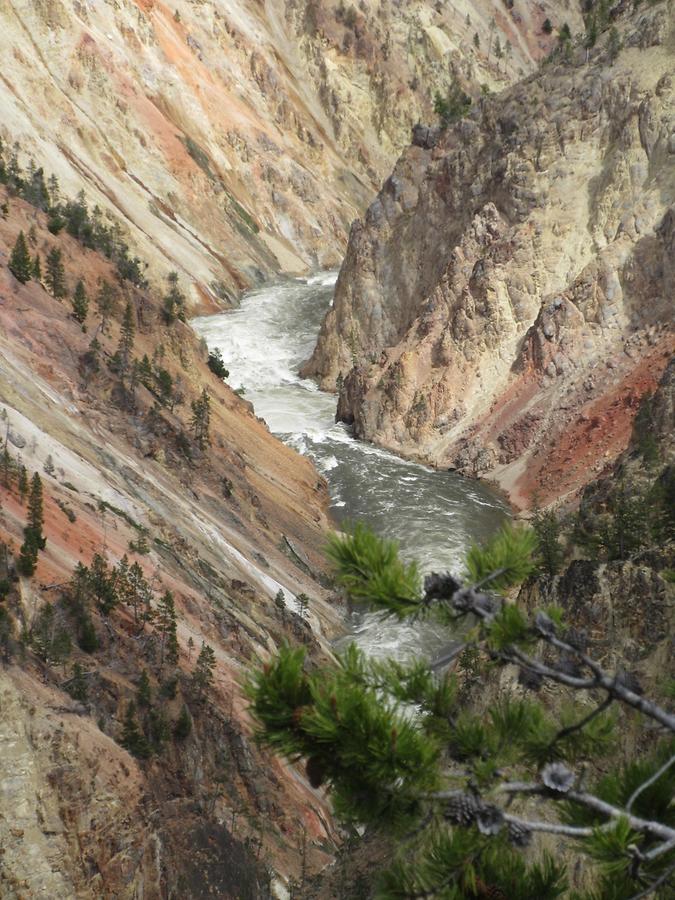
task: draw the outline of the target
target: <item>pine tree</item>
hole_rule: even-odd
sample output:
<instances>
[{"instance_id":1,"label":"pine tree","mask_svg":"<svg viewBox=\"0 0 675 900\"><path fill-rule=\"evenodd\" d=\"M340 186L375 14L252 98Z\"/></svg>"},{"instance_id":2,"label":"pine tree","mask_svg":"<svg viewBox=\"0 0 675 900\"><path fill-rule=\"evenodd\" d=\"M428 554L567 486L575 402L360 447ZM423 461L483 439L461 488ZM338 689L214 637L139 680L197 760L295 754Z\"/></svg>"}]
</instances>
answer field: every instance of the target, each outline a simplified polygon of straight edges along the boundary
<instances>
[{"instance_id":1,"label":"pine tree","mask_svg":"<svg viewBox=\"0 0 675 900\"><path fill-rule=\"evenodd\" d=\"M11 254L9 264L9 269L18 281L22 283L26 283L33 277L33 265L24 232L20 231Z\"/></svg>"},{"instance_id":2,"label":"pine tree","mask_svg":"<svg viewBox=\"0 0 675 900\"><path fill-rule=\"evenodd\" d=\"M28 522L29 526L36 536L42 550L46 542L42 534L42 530L44 523L43 498L43 493L42 482L39 473L35 472L32 476L28 506Z\"/></svg>"},{"instance_id":3,"label":"pine tree","mask_svg":"<svg viewBox=\"0 0 675 900\"><path fill-rule=\"evenodd\" d=\"M29 490L28 475L25 465L21 464L20 463L18 473L18 487L20 499L22 504L24 503Z\"/></svg>"},{"instance_id":4,"label":"pine tree","mask_svg":"<svg viewBox=\"0 0 675 900\"><path fill-rule=\"evenodd\" d=\"M100 644L91 616L86 612L82 617L79 623L78 644L82 651L89 654L93 653L99 648Z\"/></svg>"},{"instance_id":5,"label":"pine tree","mask_svg":"<svg viewBox=\"0 0 675 900\"><path fill-rule=\"evenodd\" d=\"M225 366L221 350L217 346L209 352L207 363L210 370L221 380L226 380L229 376L229 372Z\"/></svg>"},{"instance_id":6,"label":"pine tree","mask_svg":"<svg viewBox=\"0 0 675 900\"><path fill-rule=\"evenodd\" d=\"M559 520L554 511L549 510L545 512L536 511L532 522L534 531L537 537L539 558L541 567L548 577L552 578L559 572L564 558L563 549L560 543L560 535L561 529Z\"/></svg>"},{"instance_id":7,"label":"pine tree","mask_svg":"<svg viewBox=\"0 0 675 900\"><path fill-rule=\"evenodd\" d=\"M60 198L60 187L57 176L55 174L51 174L48 180L48 188L50 208L54 208L59 204Z\"/></svg>"},{"instance_id":8,"label":"pine tree","mask_svg":"<svg viewBox=\"0 0 675 900\"><path fill-rule=\"evenodd\" d=\"M116 357L119 365L121 374L124 375L129 372L131 363L131 355L133 350L135 335L135 324L133 310L131 302L127 302L121 325L120 336Z\"/></svg>"},{"instance_id":9,"label":"pine tree","mask_svg":"<svg viewBox=\"0 0 675 900\"><path fill-rule=\"evenodd\" d=\"M117 571L110 568L106 559L102 554L97 553L93 556L88 576L89 584L93 597L103 615L109 614L119 603Z\"/></svg>"},{"instance_id":10,"label":"pine tree","mask_svg":"<svg viewBox=\"0 0 675 900\"><path fill-rule=\"evenodd\" d=\"M432 573L422 583L416 566L400 559L396 545L358 526L351 534L335 536L328 545L337 580L350 599L403 620L433 615L456 628L465 618L473 622L466 646L478 651L476 664L483 679L499 664L517 669L521 688L511 689L503 680L493 705L471 708L447 667L458 655L457 648L434 662L368 659L354 644L341 655L338 666L306 666L304 649L286 646L254 676L248 688L260 741L292 760L305 759L307 779L314 788L325 785L332 793L338 815L371 831L406 836L395 861L381 877L377 897L484 897L549 900L573 895L578 900L624 900L640 896L671 897L670 880L675 869L675 819L673 815L675 714L647 698L632 674L605 670L564 624L558 607L530 611L497 595L523 581L534 569L535 536L526 529L504 528L483 548L473 547L467 557L465 577ZM522 853L543 831L571 841L600 866L591 893L568 892L564 865L538 848ZM648 756L625 763L616 750L616 716L607 711L612 703L640 713L654 736L661 730L666 736ZM553 708L522 693L549 682L570 697ZM576 774L573 766L597 758L602 778Z\"/></svg>"},{"instance_id":11,"label":"pine tree","mask_svg":"<svg viewBox=\"0 0 675 900\"><path fill-rule=\"evenodd\" d=\"M12 462L7 439L5 439L2 454L2 482L5 489L9 490L11 478Z\"/></svg>"},{"instance_id":12,"label":"pine tree","mask_svg":"<svg viewBox=\"0 0 675 900\"><path fill-rule=\"evenodd\" d=\"M66 684L66 690L71 697L83 703L86 702L88 695L88 687L81 664L78 662L74 665L71 677Z\"/></svg>"},{"instance_id":13,"label":"pine tree","mask_svg":"<svg viewBox=\"0 0 675 900\"><path fill-rule=\"evenodd\" d=\"M140 728L136 719L136 710L134 702L130 701L127 708L124 721L121 742L122 746L132 754L138 758L145 759L151 755L151 749L145 736Z\"/></svg>"},{"instance_id":14,"label":"pine tree","mask_svg":"<svg viewBox=\"0 0 675 900\"><path fill-rule=\"evenodd\" d=\"M297 595L298 611L300 616L304 619L306 619L308 615L310 603L310 599L305 593L301 593Z\"/></svg>"},{"instance_id":15,"label":"pine tree","mask_svg":"<svg viewBox=\"0 0 675 900\"><path fill-rule=\"evenodd\" d=\"M45 281L50 292L53 297L58 300L63 299L66 295L65 270L63 264L61 250L54 246L50 250L46 258L46 268Z\"/></svg>"},{"instance_id":16,"label":"pine tree","mask_svg":"<svg viewBox=\"0 0 675 900\"><path fill-rule=\"evenodd\" d=\"M173 595L168 589L159 600L156 615L155 626L160 635L160 659L159 670L162 671L165 660L171 665L176 665L179 659L177 636L177 626L175 606Z\"/></svg>"},{"instance_id":17,"label":"pine tree","mask_svg":"<svg viewBox=\"0 0 675 900\"><path fill-rule=\"evenodd\" d=\"M607 50L609 58L612 62L618 57L623 45L619 32L615 25L610 28L607 43Z\"/></svg>"},{"instance_id":18,"label":"pine tree","mask_svg":"<svg viewBox=\"0 0 675 900\"><path fill-rule=\"evenodd\" d=\"M213 673L216 662L215 654L212 648L203 641L201 648L192 677L192 685L198 700L202 700L206 692L213 684Z\"/></svg>"},{"instance_id":19,"label":"pine tree","mask_svg":"<svg viewBox=\"0 0 675 900\"><path fill-rule=\"evenodd\" d=\"M164 744L170 737L171 733L170 725L164 710L150 707L148 711L147 718L147 727L150 743L154 752L160 753Z\"/></svg>"},{"instance_id":20,"label":"pine tree","mask_svg":"<svg viewBox=\"0 0 675 900\"><path fill-rule=\"evenodd\" d=\"M112 285L107 280L102 280L100 284L96 299L97 309L101 319L101 330L104 334L107 333L108 324L110 317L114 314L117 301L117 295Z\"/></svg>"},{"instance_id":21,"label":"pine tree","mask_svg":"<svg viewBox=\"0 0 675 900\"><path fill-rule=\"evenodd\" d=\"M31 542L25 539L20 548L19 556L17 560L17 569L20 575L27 577L31 577L34 573L37 565L37 550Z\"/></svg>"},{"instance_id":22,"label":"pine tree","mask_svg":"<svg viewBox=\"0 0 675 900\"><path fill-rule=\"evenodd\" d=\"M206 389L204 388L198 400L192 401L192 415L191 426L193 434L198 446L201 450L205 450L210 443L210 397Z\"/></svg>"},{"instance_id":23,"label":"pine tree","mask_svg":"<svg viewBox=\"0 0 675 900\"><path fill-rule=\"evenodd\" d=\"M181 741L187 738L191 732L192 728L192 720L186 705L183 706L180 713L174 724L173 732L175 739Z\"/></svg>"},{"instance_id":24,"label":"pine tree","mask_svg":"<svg viewBox=\"0 0 675 900\"><path fill-rule=\"evenodd\" d=\"M73 312L73 317L81 326L85 323L88 311L89 301L83 279L78 279L72 300Z\"/></svg>"},{"instance_id":25,"label":"pine tree","mask_svg":"<svg viewBox=\"0 0 675 900\"><path fill-rule=\"evenodd\" d=\"M137 685L137 701L139 706L149 708L152 702L152 695L149 677L146 669L143 669Z\"/></svg>"},{"instance_id":26,"label":"pine tree","mask_svg":"<svg viewBox=\"0 0 675 900\"><path fill-rule=\"evenodd\" d=\"M185 321L185 297L178 287L178 275L175 271L170 273L167 277L169 284L169 293L164 297L163 306L163 315L165 323L171 325L177 318L181 321Z\"/></svg>"},{"instance_id":27,"label":"pine tree","mask_svg":"<svg viewBox=\"0 0 675 900\"><path fill-rule=\"evenodd\" d=\"M44 522L42 482L37 472L32 476L28 505L27 525L24 529L24 541L20 549L20 554L18 562L18 567L21 574L29 578L35 571L39 551L45 549L46 541L42 531Z\"/></svg>"},{"instance_id":28,"label":"pine tree","mask_svg":"<svg viewBox=\"0 0 675 900\"><path fill-rule=\"evenodd\" d=\"M134 562L129 569L128 582L128 590L125 600L133 608L134 620L137 624L141 620L145 621L148 617L152 595L151 589L138 562Z\"/></svg>"},{"instance_id":29,"label":"pine tree","mask_svg":"<svg viewBox=\"0 0 675 900\"><path fill-rule=\"evenodd\" d=\"M42 278L42 273L41 262L39 253L36 252L32 262L32 276L36 281L41 282Z\"/></svg>"},{"instance_id":30,"label":"pine tree","mask_svg":"<svg viewBox=\"0 0 675 900\"><path fill-rule=\"evenodd\" d=\"M64 625L62 613L49 603L45 603L36 618L30 630L30 642L37 655L45 662L57 665L63 663L71 651L71 642L69 634Z\"/></svg>"}]
</instances>

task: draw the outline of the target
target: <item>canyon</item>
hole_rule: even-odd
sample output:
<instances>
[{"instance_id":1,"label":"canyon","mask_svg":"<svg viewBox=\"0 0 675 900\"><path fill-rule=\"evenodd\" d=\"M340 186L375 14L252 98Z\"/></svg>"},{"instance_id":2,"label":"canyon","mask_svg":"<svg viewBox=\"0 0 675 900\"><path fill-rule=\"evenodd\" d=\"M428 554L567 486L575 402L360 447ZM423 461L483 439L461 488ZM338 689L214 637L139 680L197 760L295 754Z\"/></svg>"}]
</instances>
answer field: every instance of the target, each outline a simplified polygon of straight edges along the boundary
<instances>
[{"instance_id":1,"label":"canyon","mask_svg":"<svg viewBox=\"0 0 675 900\"><path fill-rule=\"evenodd\" d=\"M338 416L359 438L431 467L493 482L518 509L579 502L585 515L601 514L619 470L647 479L636 456L635 417L652 391L657 451L672 466L672 326L675 289L675 36L670 2L614 8L621 49L613 52L607 30L588 51L577 40L563 59L557 29L583 30L582 10L543 0L535 3L305 0L0 0L4 60L0 77L0 128L5 164L58 177L62 198L78 197L139 263L139 277L125 278L112 257L61 226L10 183L0 185L0 484L0 894L9 898L288 897L293 884L330 866L343 839L325 792L314 787L303 766L285 762L256 743L247 706L246 680L286 642L306 645L310 666L328 662L345 630L346 613L323 554L333 520L327 482L312 461L276 438L241 389L234 390L209 365L209 348L185 319L233 308L249 288L341 265L335 296L303 374L337 395ZM565 570L554 586L559 603L594 628L627 582L648 610L644 623L631 607L630 627L613 634L613 644L634 653L649 686L668 658L670 587L659 573L673 563L667 553L657 560ZM77 564L91 566L99 553L113 565L136 562L151 589L147 621L125 602L90 613L98 648L82 649L72 598ZM20 465L43 478L45 543L32 578L18 570L28 511L19 484ZM146 725L161 706L167 730L160 750L142 759L124 746L126 717L133 703ZM157 612L167 589L175 599L177 660L170 673L158 653ZM37 652L34 635L50 607L73 639L64 659ZM435 124L434 99L458 85L468 93L469 114L444 129ZM8 268L20 232L43 269L22 284ZM503 503L477 487L473 495L485 534L505 515ZM50 292L43 267L53 249L61 251L67 290L60 303ZM198 656L205 645L213 650L213 677L206 700L194 685ZM205 390L210 400L210 441L199 440L193 421ZM457 557L477 534L450 508ZM132 321L134 366L119 368L126 315ZM82 322L73 315L71 296L80 279L90 302ZM181 316L168 315L165 296L174 282L185 297ZM105 316L95 301L104 283L114 286L115 301ZM71 694L76 664L86 680L86 699ZM144 712L138 694L146 676L154 701ZM523 603L537 603L543 587L524 588ZM190 734L178 736L181 711L189 710ZM386 470L416 480L391 457Z\"/></svg>"},{"instance_id":2,"label":"canyon","mask_svg":"<svg viewBox=\"0 0 675 900\"><path fill-rule=\"evenodd\" d=\"M570 498L625 448L640 397L653 390L673 349L673 266L675 207L675 109L672 59L675 36L669 3L617 18L620 52L610 51L608 34L590 51L577 44L568 62L559 57L498 96L483 98L466 116L443 131L419 129L364 218L353 225L333 307L326 316L315 352L303 371L327 389L339 389L338 416L353 425L357 435L410 458L494 481L520 509Z\"/></svg>"},{"instance_id":3,"label":"canyon","mask_svg":"<svg viewBox=\"0 0 675 900\"><path fill-rule=\"evenodd\" d=\"M450 6L429 1L368 0L357 4L308 0L202 2L147 0L41 0L35 3L2 1L0 11L8 64L3 66L0 108L5 137L57 176L70 196L84 188L89 202L114 217L128 232L130 244L158 278L175 269L185 278L191 306L203 311L233 304L239 292L280 271L290 273L337 265L343 256L349 224L368 204L420 118L430 118L435 91L445 91L454 71L472 84L498 88L531 69L556 41L540 29L547 16L558 24L557 5L549 0L515 11L497 0ZM580 28L581 15L573 9L565 13L573 30ZM489 49L500 38L502 59ZM481 50L470 42L477 34Z\"/></svg>"}]
</instances>

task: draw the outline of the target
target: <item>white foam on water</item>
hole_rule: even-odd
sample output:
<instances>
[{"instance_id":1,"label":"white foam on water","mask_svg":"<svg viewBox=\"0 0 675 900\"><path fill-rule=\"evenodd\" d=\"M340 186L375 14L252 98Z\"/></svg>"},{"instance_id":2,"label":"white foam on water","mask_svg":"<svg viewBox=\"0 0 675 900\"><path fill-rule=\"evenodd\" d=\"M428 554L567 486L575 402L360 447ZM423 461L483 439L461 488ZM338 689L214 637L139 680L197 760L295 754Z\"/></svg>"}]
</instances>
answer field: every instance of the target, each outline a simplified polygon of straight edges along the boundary
<instances>
[{"instance_id":1,"label":"white foam on water","mask_svg":"<svg viewBox=\"0 0 675 900\"><path fill-rule=\"evenodd\" d=\"M493 531L505 517L505 505L482 486L454 475L410 462L380 447L355 441L346 425L334 421L335 397L319 391L315 383L299 377L299 369L312 352L323 316L330 305L337 273L322 273L268 286L245 295L238 310L194 320L193 326L211 348L219 346L230 375L228 382L234 387L245 387L245 395L270 429L298 452L311 457L329 483L333 512L338 522L363 520L384 536L398 540L405 559L417 559L422 571L459 570L469 545ZM352 620L352 638L370 654L402 657L440 652L452 642L447 630L429 623L406 624L369 613L357 613ZM282 588L293 609L297 606L293 593L254 567L249 574L271 594Z\"/></svg>"}]
</instances>

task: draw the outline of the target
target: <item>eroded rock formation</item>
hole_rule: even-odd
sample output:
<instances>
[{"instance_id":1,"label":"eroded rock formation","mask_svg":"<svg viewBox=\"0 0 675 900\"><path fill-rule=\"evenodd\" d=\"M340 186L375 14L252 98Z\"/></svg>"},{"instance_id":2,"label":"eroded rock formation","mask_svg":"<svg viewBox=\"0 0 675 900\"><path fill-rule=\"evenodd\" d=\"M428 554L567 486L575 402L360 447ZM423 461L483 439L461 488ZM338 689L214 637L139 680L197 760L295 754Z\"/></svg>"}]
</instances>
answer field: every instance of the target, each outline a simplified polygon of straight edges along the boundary
<instances>
[{"instance_id":1,"label":"eroded rock formation","mask_svg":"<svg viewBox=\"0 0 675 900\"><path fill-rule=\"evenodd\" d=\"M665 2L616 20L624 45L619 55L610 54L607 34L589 55L579 46L569 63L552 63L494 99L490 98L434 141L419 139L405 152L364 219L353 226L333 308L327 314L316 349L305 370L327 388L340 387L339 417L353 423L357 435L409 456L496 480L518 506L528 506L536 493L542 503L575 491L625 448L640 397L656 383L673 346L675 187L675 85L672 68L673 24L671 4Z\"/></svg>"},{"instance_id":2,"label":"eroded rock formation","mask_svg":"<svg viewBox=\"0 0 675 900\"><path fill-rule=\"evenodd\" d=\"M504 85L549 50L555 38L541 32L544 18L560 19L555 3L546 0L529 11L509 11L500 0L485 0L458 8L425 0L413 3L373 0L359 3L307 0L236 0L204 2L146 0L5 2L0 3L4 53L0 114L4 138L56 174L70 196L84 188L89 203L114 214L128 231L131 245L159 277L174 269L191 281L191 303L203 307L232 300L240 290L275 272L300 272L315 266L335 266L342 259L349 224L369 201L421 115L429 116L434 90L445 90L455 72L466 84ZM470 35L478 34L482 48L474 47ZM580 15L566 12L573 26Z\"/></svg>"},{"instance_id":3,"label":"eroded rock formation","mask_svg":"<svg viewBox=\"0 0 675 900\"><path fill-rule=\"evenodd\" d=\"M310 869L325 865L332 829L329 808L304 777L255 745L242 687L248 673L286 639L305 643L313 657L326 657L331 637L340 632L340 614L323 583L327 490L312 465L273 438L249 405L207 369L205 350L187 324L166 323L158 296L117 281L112 264L65 233L50 235L44 215L0 187L0 206L9 201L9 215L0 218L0 429L10 457L0 465L0 891L3 898L194 897L266 897L272 871L280 883L297 873L305 828ZM177 620L178 664L158 667L157 630L122 601L111 611L90 607L98 648L82 651L67 588L77 563L89 566L96 552L116 566L124 556L140 566L153 594L151 612L167 588L174 596ZM51 246L62 250L69 290L81 276L92 301L84 329L73 317L69 297L58 303L36 279L20 285L6 265L20 228L42 260ZM19 576L16 565L28 513L16 479L20 462L43 479L46 546L31 578ZM124 720L144 669L149 673L154 714L163 716L163 749L145 761L123 748ZM30 633L48 606L69 635L72 649L61 664L37 654ZM133 357L146 374L122 377L114 360L125 303L129 302L135 327ZM214 649L214 682L206 703L196 703L190 680L203 641ZM190 429L191 405L205 386L211 397L210 447L199 448ZM116 287L117 303L103 329L93 303L102 278ZM190 707L191 733L179 740L172 733L184 702ZM82 668L86 699L68 694L75 664ZM150 372L166 371L169 388L163 399ZM303 592L310 597L307 617L300 616L293 597ZM280 588L286 600L274 602Z\"/></svg>"}]
</instances>

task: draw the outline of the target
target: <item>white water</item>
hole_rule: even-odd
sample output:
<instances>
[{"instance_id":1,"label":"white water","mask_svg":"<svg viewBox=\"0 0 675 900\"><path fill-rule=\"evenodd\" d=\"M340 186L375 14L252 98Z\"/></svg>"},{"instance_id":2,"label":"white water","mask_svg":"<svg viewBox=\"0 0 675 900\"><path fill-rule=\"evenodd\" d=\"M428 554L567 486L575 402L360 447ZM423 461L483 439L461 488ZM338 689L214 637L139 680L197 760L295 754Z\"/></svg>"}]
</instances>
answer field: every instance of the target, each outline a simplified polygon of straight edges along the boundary
<instances>
[{"instance_id":1,"label":"white water","mask_svg":"<svg viewBox=\"0 0 675 900\"><path fill-rule=\"evenodd\" d=\"M384 536L398 540L404 557L418 560L422 572L447 569L458 571L470 543L484 539L499 526L507 514L505 504L485 487L454 474L436 471L401 459L373 446L355 441L343 425L334 423L335 397L318 391L314 383L297 376L301 363L311 355L323 316L331 301L336 274L324 274L304 280L289 281L249 293L235 311L193 320L192 324L210 348L219 347L230 372L229 382L233 388L245 388L245 397L254 404L257 415L265 419L271 431L300 452L311 457L328 482L336 520L363 520ZM372 655L405 657L422 653L434 655L448 645L450 639L447 631L430 624L406 625L367 612L352 615L352 637Z\"/></svg>"}]
</instances>

